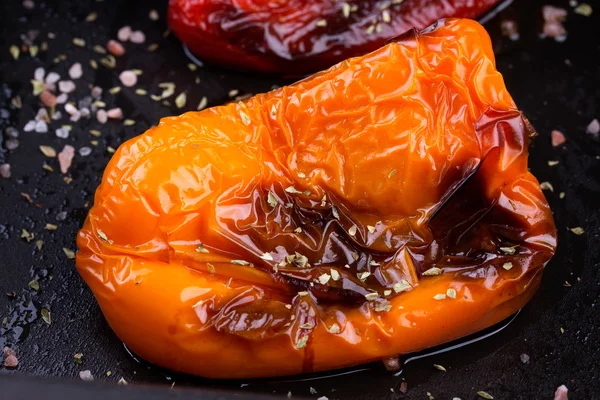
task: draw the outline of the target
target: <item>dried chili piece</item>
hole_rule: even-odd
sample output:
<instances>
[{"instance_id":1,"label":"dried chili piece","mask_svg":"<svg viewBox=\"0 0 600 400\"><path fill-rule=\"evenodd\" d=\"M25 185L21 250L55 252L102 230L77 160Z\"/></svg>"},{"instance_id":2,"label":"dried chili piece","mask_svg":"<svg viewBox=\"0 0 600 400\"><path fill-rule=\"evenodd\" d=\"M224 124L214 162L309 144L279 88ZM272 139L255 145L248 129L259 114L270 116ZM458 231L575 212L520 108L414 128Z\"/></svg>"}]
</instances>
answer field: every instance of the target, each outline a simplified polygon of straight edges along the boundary
<instances>
[{"instance_id":1,"label":"dried chili piece","mask_svg":"<svg viewBox=\"0 0 600 400\"><path fill-rule=\"evenodd\" d=\"M495 65L490 40L482 26L471 20L445 20L421 32L414 30L365 57L350 59L298 83L241 102L167 118L156 127L122 145L108 164L88 217L78 237L77 269L92 289L110 326L133 351L152 363L180 371L215 378L261 377L334 369L408 353L465 336L500 321L524 306L539 285L544 265L555 254L556 234L552 214L536 179L527 170L529 126L514 104Z\"/></svg>"},{"instance_id":2,"label":"dried chili piece","mask_svg":"<svg viewBox=\"0 0 600 400\"><path fill-rule=\"evenodd\" d=\"M189 48L203 60L233 66L237 68L294 75L318 71L350 57L363 55L380 47L389 39L399 35L414 27L418 29L424 28L441 18L450 17L473 18L480 17L500 0L391 0L349 1L325 0L310 1L302 0L201 0L170 0L168 18L171 29Z\"/></svg>"}]
</instances>

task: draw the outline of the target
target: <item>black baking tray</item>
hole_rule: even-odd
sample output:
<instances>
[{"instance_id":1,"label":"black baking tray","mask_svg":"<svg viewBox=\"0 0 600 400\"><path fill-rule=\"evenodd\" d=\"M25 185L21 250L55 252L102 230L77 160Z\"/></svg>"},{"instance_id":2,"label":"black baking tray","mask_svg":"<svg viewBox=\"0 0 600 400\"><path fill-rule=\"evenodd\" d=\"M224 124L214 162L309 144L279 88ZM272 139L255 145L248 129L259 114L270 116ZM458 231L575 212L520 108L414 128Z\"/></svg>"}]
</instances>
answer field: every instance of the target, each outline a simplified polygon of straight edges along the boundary
<instances>
[{"instance_id":1,"label":"black baking tray","mask_svg":"<svg viewBox=\"0 0 600 400\"><path fill-rule=\"evenodd\" d=\"M514 99L539 133L531 145L530 168L540 181L550 181L554 190L545 192L556 218L559 240L558 252L546 267L542 285L529 304L515 318L487 331L489 338L474 337L471 344L427 357L409 357L400 375L387 372L380 364L371 364L341 371L293 377L255 380L217 381L177 374L146 364L128 352L106 323L90 291L75 271L74 262L66 258L62 248L75 249L75 236L86 215L103 170L111 155L107 150L157 124L160 118L194 108L205 95L211 105L222 104L236 97L265 91L291 81L276 77L244 73L206 64L193 72L180 42L166 32L166 1L34 1L34 9L24 8L22 0L0 2L0 129L12 126L20 130L19 147L11 151L0 145L0 164L9 163L13 174L9 179L0 179L0 318L9 320L0 330L0 346L9 345L16 351L20 363L16 370L0 369L0 398L13 399L25 398L154 399L254 399L274 397L348 399L426 399L428 392L437 399L475 399L481 389L500 399L550 399L558 385L567 385L571 399L600 399L600 319L598 300L600 296L600 141L585 129L594 118L600 118L600 7L587 17L574 12L568 1L548 2L569 10L566 41L560 43L538 35L542 28L540 9L547 1L519 0L485 23L493 39L498 66ZM75 123L68 139L57 138L53 131L61 123L53 123L50 133L23 132L24 124L33 118L40 105L32 94L30 80L39 65L65 76L68 66L79 60L85 72L77 87L80 99L90 83L107 88L118 85L118 71L131 67L143 70L138 86L157 93L158 82L172 81L189 95L186 109L163 105L129 90L103 96L109 107L120 106L136 124L129 127L113 123L101 126L92 119ZM91 50L93 44L105 44L124 24L146 32L146 45L132 46L118 62L116 70L89 67L89 58L100 59ZM37 148L44 143L60 150L66 144L92 147L90 156L76 156L67 176L73 180L66 184L55 160L47 160ZM13 60L8 46L21 43L28 31L39 31L34 43L48 42L48 50ZM513 17L519 25L520 39L514 42L500 35L500 22ZM568 138L563 146L552 148L549 134L556 128ZM45 242L41 251L21 237L24 228ZM78 377L81 370L91 370L96 382L82 382ZM46 324L40 316L42 306L51 310L52 324ZM86 49L73 45L73 37L84 38ZM17 94L23 101L20 110L10 102ZM583 227L586 232L578 237L567 228ZM89 129L103 129L100 139L89 135ZM38 292L27 285L34 278L41 284ZM83 364L74 363L74 353L83 352ZM159 21L148 19L152 8L159 12ZM58 225L57 231L43 230L46 222ZM85 20L92 11L98 16L93 23ZM398 392L402 381L407 382L408 392ZM445 366L447 373L432 368L433 363ZM149 53L146 48L152 42L160 47ZM56 172L41 169L46 161ZM127 387L115 384L124 377ZM62 54L67 61L53 62ZM547 161L560 161L551 168ZM230 97L233 88L240 93Z\"/></svg>"}]
</instances>

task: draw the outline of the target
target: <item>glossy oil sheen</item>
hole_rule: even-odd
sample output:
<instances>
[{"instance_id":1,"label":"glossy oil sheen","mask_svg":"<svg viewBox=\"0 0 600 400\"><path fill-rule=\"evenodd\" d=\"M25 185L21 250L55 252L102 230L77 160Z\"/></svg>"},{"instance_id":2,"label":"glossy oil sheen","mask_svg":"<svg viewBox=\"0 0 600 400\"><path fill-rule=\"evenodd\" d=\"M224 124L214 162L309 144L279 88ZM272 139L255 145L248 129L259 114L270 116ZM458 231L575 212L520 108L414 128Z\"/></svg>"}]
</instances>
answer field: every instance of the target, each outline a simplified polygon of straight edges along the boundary
<instances>
[{"instance_id":1,"label":"glossy oil sheen","mask_svg":"<svg viewBox=\"0 0 600 400\"><path fill-rule=\"evenodd\" d=\"M78 238L77 268L91 287L111 327L131 350L149 362L175 370L213 378L239 378L287 375L340 368L428 348L471 334L506 318L524 305L539 285L543 266L553 255L557 241L553 218L537 181L527 170L527 144L531 128L516 108L495 66L489 38L481 25L469 20L445 20L421 32L413 31L367 56L351 59L296 84L238 103L162 120L159 126L121 146L107 167L93 207ZM450 289L455 290L456 298L434 299ZM434 266L442 272L437 277L422 274ZM296 253L307 258L305 266L296 259L284 261ZM341 278L322 281L324 274Z\"/></svg>"},{"instance_id":2,"label":"glossy oil sheen","mask_svg":"<svg viewBox=\"0 0 600 400\"><path fill-rule=\"evenodd\" d=\"M498 2L498 0L416 0L394 1L390 0L350 1L320 0L315 1L297 0L170 0L169 5L169 24L174 33L197 55L204 61L215 62L240 68L291 75L295 75L318 71L350 57L362 55L381 47L386 41L401 34L414 27L421 30L441 18L451 17L478 18Z\"/></svg>"}]
</instances>

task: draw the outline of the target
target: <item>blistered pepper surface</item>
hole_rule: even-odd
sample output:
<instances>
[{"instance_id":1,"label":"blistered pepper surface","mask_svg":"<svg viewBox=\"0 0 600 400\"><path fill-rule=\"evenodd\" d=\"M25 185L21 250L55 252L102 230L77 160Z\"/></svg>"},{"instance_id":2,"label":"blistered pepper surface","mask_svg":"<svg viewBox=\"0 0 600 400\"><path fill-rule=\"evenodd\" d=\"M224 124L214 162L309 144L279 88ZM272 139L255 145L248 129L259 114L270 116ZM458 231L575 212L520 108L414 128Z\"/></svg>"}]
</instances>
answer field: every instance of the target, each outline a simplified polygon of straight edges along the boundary
<instances>
[{"instance_id":1,"label":"blistered pepper surface","mask_svg":"<svg viewBox=\"0 0 600 400\"><path fill-rule=\"evenodd\" d=\"M362 55L381 47L386 41L401 34L414 27L421 29L444 17L478 18L496 4L499 0L324 0L170 0L168 17L170 28L190 49L204 61L216 62L238 68L290 75L296 75L319 71L347 58Z\"/></svg>"},{"instance_id":2,"label":"blistered pepper surface","mask_svg":"<svg viewBox=\"0 0 600 400\"><path fill-rule=\"evenodd\" d=\"M471 20L446 20L422 32L414 31L366 56L350 59L300 82L241 102L164 119L158 126L120 146L107 167L92 208L78 239L77 268L93 291L110 326L133 351L146 360L171 369L213 378L262 377L334 369L407 353L456 339L494 324L524 306L539 284L543 267L553 254L557 240L551 212L536 180L527 170L528 125L517 109L495 67L490 40L483 28Z\"/></svg>"}]
</instances>

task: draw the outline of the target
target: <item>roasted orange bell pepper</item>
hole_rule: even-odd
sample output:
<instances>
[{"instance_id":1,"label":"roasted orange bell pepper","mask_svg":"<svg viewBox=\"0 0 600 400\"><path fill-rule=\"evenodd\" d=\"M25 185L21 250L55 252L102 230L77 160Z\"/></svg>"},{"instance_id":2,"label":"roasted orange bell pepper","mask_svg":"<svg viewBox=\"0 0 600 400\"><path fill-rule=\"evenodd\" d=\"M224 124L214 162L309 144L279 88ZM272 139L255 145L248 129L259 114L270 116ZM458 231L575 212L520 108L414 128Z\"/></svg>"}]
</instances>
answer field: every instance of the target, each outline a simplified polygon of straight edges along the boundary
<instances>
[{"instance_id":1,"label":"roasted orange bell pepper","mask_svg":"<svg viewBox=\"0 0 600 400\"><path fill-rule=\"evenodd\" d=\"M528 135L533 132L511 98L496 67L489 38L482 26L469 20L444 20L421 32L414 31L364 57L350 59L298 83L247 100L162 120L158 126L122 145L107 166L92 209L78 238L77 268L94 293L111 328L135 353L152 363L175 370L211 378L264 377L334 369L408 353L460 338L496 323L522 307L538 287L544 266L556 249L556 232L550 209L535 178L527 170Z\"/></svg>"}]
</instances>

